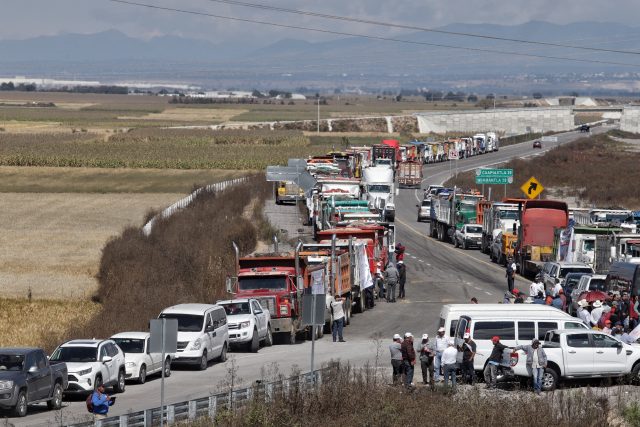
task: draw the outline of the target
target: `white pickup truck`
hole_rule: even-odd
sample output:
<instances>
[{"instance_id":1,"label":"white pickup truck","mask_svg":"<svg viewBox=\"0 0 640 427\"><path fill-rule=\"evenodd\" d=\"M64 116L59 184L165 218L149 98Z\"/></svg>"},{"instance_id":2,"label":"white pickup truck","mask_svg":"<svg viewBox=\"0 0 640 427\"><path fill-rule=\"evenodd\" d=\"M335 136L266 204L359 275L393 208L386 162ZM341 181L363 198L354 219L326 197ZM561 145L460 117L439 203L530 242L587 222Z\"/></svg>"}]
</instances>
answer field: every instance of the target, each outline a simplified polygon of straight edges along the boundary
<instances>
[{"instance_id":1,"label":"white pickup truck","mask_svg":"<svg viewBox=\"0 0 640 427\"><path fill-rule=\"evenodd\" d=\"M547 331L543 345L548 360L541 388L546 391L554 390L560 381L583 378L613 378L628 377L634 383L638 383L640 379L640 344L628 345L609 335L596 330L569 329ZM512 365L515 376L529 377L526 367L526 354L520 350L517 363Z\"/></svg>"},{"instance_id":2,"label":"white pickup truck","mask_svg":"<svg viewBox=\"0 0 640 427\"><path fill-rule=\"evenodd\" d=\"M482 241L482 233L483 229L481 225L473 224L464 224L461 228L457 228L455 232L454 239L454 247L462 246L462 248L466 250L470 247L475 247L480 248Z\"/></svg>"}]
</instances>

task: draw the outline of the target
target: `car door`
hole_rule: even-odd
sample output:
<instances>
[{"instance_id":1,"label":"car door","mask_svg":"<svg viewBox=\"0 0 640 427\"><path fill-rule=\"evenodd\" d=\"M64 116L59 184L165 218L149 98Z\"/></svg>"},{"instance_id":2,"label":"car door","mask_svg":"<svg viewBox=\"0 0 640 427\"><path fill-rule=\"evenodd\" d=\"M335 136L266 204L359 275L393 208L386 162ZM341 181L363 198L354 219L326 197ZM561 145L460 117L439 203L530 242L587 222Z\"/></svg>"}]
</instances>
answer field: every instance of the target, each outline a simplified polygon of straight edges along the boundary
<instances>
[{"instance_id":1,"label":"car door","mask_svg":"<svg viewBox=\"0 0 640 427\"><path fill-rule=\"evenodd\" d=\"M592 335L593 345L595 347L594 362L594 366L602 372L614 375L623 373L626 368L626 361L627 355L625 350L619 341L608 335L603 333L597 333Z\"/></svg>"},{"instance_id":2,"label":"car door","mask_svg":"<svg viewBox=\"0 0 640 427\"><path fill-rule=\"evenodd\" d=\"M569 334L565 335L566 340L565 355L565 374L568 376L584 376L593 374L594 364L594 349L590 340L588 333L578 333L576 334Z\"/></svg>"},{"instance_id":3,"label":"car door","mask_svg":"<svg viewBox=\"0 0 640 427\"><path fill-rule=\"evenodd\" d=\"M215 354L214 351L216 331L217 325L213 311L209 311L205 317L205 330L203 338L205 342L205 347L207 350L209 360L213 358Z\"/></svg>"},{"instance_id":4,"label":"car door","mask_svg":"<svg viewBox=\"0 0 640 427\"><path fill-rule=\"evenodd\" d=\"M38 399L43 399L48 397L51 391L51 370L43 353L38 350L35 354L35 362L38 370L37 373L37 377Z\"/></svg>"},{"instance_id":5,"label":"car door","mask_svg":"<svg viewBox=\"0 0 640 427\"><path fill-rule=\"evenodd\" d=\"M160 365L159 363L161 358L161 353L154 353L150 352L150 339L148 336L145 340L145 356L147 367L148 365L147 373L152 373L158 370Z\"/></svg>"},{"instance_id":6,"label":"car door","mask_svg":"<svg viewBox=\"0 0 640 427\"><path fill-rule=\"evenodd\" d=\"M100 358L99 359L102 367L101 369L103 374L102 379L103 377L103 383L112 383L117 380L115 378L114 370L113 366L115 361L113 359L109 361L104 360L109 357L107 350L107 344L105 343L100 346L99 351Z\"/></svg>"},{"instance_id":7,"label":"car door","mask_svg":"<svg viewBox=\"0 0 640 427\"><path fill-rule=\"evenodd\" d=\"M29 402L32 402L38 400L40 391L39 388L39 381L37 369L37 365L34 351L27 354L25 361L26 382L27 384L28 394L27 398Z\"/></svg>"},{"instance_id":8,"label":"car door","mask_svg":"<svg viewBox=\"0 0 640 427\"><path fill-rule=\"evenodd\" d=\"M251 302L253 312L256 318L258 332L260 339L266 335L266 317L264 312L261 307L256 300Z\"/></svg>"},{"instance_id":9,"label":"car door","mask_svg":"<svg viewBox=\"0 0 640 427\"><path fill-rule=\"evenodd\" d=\"M215 346L214 350L216 355L221 354L223 347L228 339L228 328L227 321L226 312L223 307L219 307L211 314L215 319L216 325L215 338Z\"/></svg>"},{"instance_id":10,"label":"car door","mask_svg":"<svg viewBox=\"0 0 640 427\"><path fill-rule=\"evenodd\" d=\"M120 367L124 367L125 365L124 353L119 350L115 343L109 342L107 345L107 353L112 359L112 368L114 372L114 381L117 381Z\"/></svg>"}]
</instances>

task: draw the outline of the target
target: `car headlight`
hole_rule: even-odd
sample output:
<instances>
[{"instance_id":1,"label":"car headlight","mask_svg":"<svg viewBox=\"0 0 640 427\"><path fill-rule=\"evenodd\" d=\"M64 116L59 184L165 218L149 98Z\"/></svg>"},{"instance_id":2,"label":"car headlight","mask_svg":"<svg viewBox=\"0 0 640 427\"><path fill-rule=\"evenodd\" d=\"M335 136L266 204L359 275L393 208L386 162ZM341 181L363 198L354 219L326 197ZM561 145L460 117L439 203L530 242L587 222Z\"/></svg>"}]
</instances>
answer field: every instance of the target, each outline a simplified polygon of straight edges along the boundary
<instances>
[{"instance_id":1,"label":"car headlight","mask_svg":"<svg viewBox=\"0 0 640 427\"><path fill-rule=\"evenodd\" d=\"M78 377L79 376L82 376L90 374L92 372L92 368L87 368L89 369L82 370L77 372Z\"/></svg>"},{"instance_id":2,"label":"car headlight","mask_svg":"<svg viewBox=\"0 0 640 427\"><path fill-rule=\"evenodd\" d=\"M135 367L138 365L134 362L126 362L126 367Z\"/></svg>"},{"instance_id":3,"label":"car headlight","mask_svg":"<svg viewBox=\"0 0 640 427\"><path fill-rule=\"evenodd\" d=\"M245 322L240 322L240 326L241 330L243 328L248 328L250 326L251 322L249 321L243 321Z\"/></svg>"},{"instance_id":4,"label":"car headlight","mask_svg":"<svg viewBox=\"0 0 640 427\"><path fill-rule=\"evenodd\" d=\"M199 350L201 347L201 341L198 337L193 343L190 348L192 349L190 350Z\"/></svg>"},{"instance_id":5,"label":"car headlight","mask_svg":"<svg viewBox=\"0 0 640 427\"><path fill-rule=\"evenodd\" d=\"M13 387L14 386L14 382L10 380L6 380L8 381L0 381L0 391L9 390L11 390Z\"/></svg>"}]
</instances>

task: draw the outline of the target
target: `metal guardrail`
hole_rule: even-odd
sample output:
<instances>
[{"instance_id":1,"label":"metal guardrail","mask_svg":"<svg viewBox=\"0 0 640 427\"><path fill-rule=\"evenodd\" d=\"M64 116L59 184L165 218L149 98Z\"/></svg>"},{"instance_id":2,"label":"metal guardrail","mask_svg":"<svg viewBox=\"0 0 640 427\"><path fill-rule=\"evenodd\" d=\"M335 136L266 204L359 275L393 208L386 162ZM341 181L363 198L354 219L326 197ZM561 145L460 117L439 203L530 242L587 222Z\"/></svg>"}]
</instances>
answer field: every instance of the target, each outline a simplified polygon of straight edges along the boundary
<instances>
[{"instance_id":1,"label":"metal guardrail","mask_svg":"<svg viewBox=\"0 0 640 427\"><path fill-rule=\"evenodd\" d=\"M177 403L170 405L165 405L164 421L167 425L192 420L203 417L215 418L219 409L227 409L242 406L254 399L260 399L264 401L269 401L279 394L286 394L308 391L314 388L322 382L322 377L327 368L276 381L256 384L256 386L239 389L226 393L221 393L197 399ZM158 407L93 421L65 424L68 427L87 427L91 426L102 427L152 427L160 424L161 408Z\"/></svg>"},{"instance_id":2,"label":"metal guardrail","mask_svg":"<svg viewBox=\"0 0 640 427\"><path fill-rule=\"evenodd\" d=\"M179 210L185 208L190 205L201 192L217 192L225 190L228 187L248 181L249 177L242 177L235 179L224 181L199 188L187 196L179 200L159 213L146 223L142 229L145 236L149 236L156 221L169 217Z\"/></svg>"}]
</instances>

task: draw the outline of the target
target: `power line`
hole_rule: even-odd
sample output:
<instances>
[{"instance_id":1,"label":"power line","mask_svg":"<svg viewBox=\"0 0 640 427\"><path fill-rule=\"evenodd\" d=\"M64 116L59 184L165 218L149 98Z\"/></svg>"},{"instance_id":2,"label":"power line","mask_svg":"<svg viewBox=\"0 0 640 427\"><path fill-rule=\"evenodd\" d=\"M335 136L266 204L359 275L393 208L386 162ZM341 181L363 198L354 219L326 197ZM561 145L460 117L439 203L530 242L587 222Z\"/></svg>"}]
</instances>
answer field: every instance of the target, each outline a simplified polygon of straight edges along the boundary
<instances>
[{"instance_id":1,"label":"power line","mask_svg":"<svg viewBox=\"0 0 640 427\"><path fill-rule=\"evenodd\" d=\"M358 23L394 28L436 33L442 34L501 41L505 41L518 43L540 45L550 47L558 47L582 50L613 53L636 55L640 55L640 52L634 51L600 48L585 46L521 39L504 37L470 33L442 30L410 25L393 23L357 18L326 14L317 12L286 8L256 3L251 3L235 0L207 0L207 1L234 5L265 10L275 11L327 19Z\"/></svg>"},{"instance_id":2,"label":"power line","mask_svg":"<svg viewBox=\"0 0 640 427\"><path fill-rule=\"evenodd\" d=\"M168 7L149 4L126 0L106 0L111 2L153 9L192 15L203 16L234 21L284 28L316 32L320 33L368 39L416 45L429 46L452 49L507 55L511 55L544 59L608 65L614 65L636 67L640 67L640 64L591 59L570 58L566 57L526 53L485 48L478 48L425 42L387 37L353 33L308 27L299 26L245 18L235 17Z\"/></svg>"}]
</instances>

